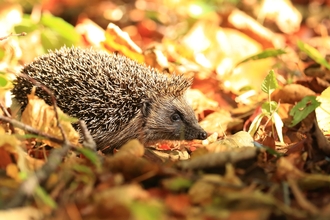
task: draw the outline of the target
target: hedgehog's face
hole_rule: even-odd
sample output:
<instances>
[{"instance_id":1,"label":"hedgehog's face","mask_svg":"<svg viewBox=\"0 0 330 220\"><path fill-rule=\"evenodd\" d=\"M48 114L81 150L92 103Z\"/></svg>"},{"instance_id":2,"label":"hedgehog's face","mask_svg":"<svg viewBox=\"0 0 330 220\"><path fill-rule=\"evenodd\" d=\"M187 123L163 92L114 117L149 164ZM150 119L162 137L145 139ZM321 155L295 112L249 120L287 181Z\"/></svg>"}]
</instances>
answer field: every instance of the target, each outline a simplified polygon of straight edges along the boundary
<instances>
[{"instance_id":1,"label":"hedgehog's face","mask_svg":"<svg viewBox=\"0 0 330 220\"><path fill-rule=\"evenodd\" d=\"M143 128L144 138L146 142L160 140L184 140L201 139L205 139L207 135L205 131L202 129L198 123L193 110L187 103L183 97L177 98L159 98L157 102L153 102L144 106L141 111L145 118L145 123Z\"/></svg>"}]
</instances>

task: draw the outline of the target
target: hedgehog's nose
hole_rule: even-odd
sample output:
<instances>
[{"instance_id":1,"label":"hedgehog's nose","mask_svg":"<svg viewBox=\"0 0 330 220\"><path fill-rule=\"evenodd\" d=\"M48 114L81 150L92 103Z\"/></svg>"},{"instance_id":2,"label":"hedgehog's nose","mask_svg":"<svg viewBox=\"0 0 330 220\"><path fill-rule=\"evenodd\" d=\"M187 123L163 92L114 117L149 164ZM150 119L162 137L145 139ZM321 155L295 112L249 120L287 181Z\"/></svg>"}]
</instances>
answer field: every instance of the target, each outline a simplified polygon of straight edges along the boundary
<instances>
[{"instance_id":1,"label":"hedgehog's nose","mask_svg":"<svg viewBox=\"0 0 330 220\"><path fill-rule=\"evenodd\" d=\"M199 133L198 138L198 139L203 140L207 138L207 133L204 131L203 131Z\"/></svg>"}]
</instances>

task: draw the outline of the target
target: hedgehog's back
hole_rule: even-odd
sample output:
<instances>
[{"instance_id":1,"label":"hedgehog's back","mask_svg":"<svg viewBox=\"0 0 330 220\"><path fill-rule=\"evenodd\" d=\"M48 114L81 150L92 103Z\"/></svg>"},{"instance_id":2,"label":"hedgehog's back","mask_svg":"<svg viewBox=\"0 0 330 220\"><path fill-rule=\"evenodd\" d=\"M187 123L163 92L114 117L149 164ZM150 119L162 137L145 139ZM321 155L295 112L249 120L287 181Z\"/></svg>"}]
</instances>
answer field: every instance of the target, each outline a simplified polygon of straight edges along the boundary
<instances>
[{"instance_id":1,"label":"hedgehog's back","mask_svg":"<svg viewBox=\"0 0 330 220\"><path fill-rule=\"evenodd\" d=\"M110 55L105 52L88 49L70 48L64 47L60 49L42 56L37 59L23 68L22 72L28 75L44 85L53 91L59 107L66 113L70 115L86 121L87 126L90 130L107 131L115 131L119 129L132 119L140 109L143 100L153 100L160 96L181 96L185 90L189 87L191 82L182 76L166 76L153 69L120 55ZM16 98L24 107L27 103L27 99L26 95L31 92L32 84L24 78L18 77L14 83L15 87L12 91ZM51 103L50 99L46 93L37 87L37 95L43 98L49 105Z\"/></svg>"}]
</instances>

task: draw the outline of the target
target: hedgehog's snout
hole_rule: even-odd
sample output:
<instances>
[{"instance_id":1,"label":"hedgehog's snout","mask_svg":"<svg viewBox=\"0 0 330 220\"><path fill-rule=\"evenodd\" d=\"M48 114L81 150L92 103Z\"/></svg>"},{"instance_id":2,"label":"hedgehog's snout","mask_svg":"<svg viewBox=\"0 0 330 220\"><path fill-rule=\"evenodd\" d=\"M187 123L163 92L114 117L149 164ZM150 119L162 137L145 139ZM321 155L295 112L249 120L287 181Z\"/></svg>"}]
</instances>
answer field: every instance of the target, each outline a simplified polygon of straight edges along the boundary
<instances>
[{"instance_id":1,"label":"hedgehog's snout","mask_svg":"<svg viewBox=\"0 0 330 220\"><path fill-rule=\"evenodd\" d=\"M198 135L197 139L204 140L207 138L207 133L203 130L199 132Z\"/></svg>"},{"instance_id":2,"label":"hedgehog's snout","mask_svg":"<svg viewBox=\"0 0 330 220\"><path fill-rule=\"evenodd\" d=\"M194 135L193 139L196 139L203 140L207 138L207 132L202 128L198 125L197 124L197 128L195 125Z\"/></svg>"},{"instance_id":3,"label":"hedgehog's snout","mask_svg":"<svg viewBox=\"0 0 330 220\"><path fill-rule=\"evenodd\" d=\"M197 127L196 125L191 127L191 128L186 130L184 139L189 140L197 139L202 140L206 139L207 137L207 132L197 124Z\"/></svg>"}]
</instances>

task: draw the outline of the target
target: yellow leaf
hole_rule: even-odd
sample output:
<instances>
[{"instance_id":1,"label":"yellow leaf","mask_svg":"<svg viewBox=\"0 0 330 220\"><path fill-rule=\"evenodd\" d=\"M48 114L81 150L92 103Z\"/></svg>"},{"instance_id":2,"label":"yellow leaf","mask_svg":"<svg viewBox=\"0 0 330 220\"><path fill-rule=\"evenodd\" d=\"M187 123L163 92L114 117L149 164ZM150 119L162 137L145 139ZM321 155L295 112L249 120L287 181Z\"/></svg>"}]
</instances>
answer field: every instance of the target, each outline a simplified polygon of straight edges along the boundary
<instances>
[{"instance_id":1,"label":"yellow leaf","mask_svg":"<svg viewBox=\"0 0 330 220\"><path fill-rule=\"evenodd\" d=\"M55 112L53 106L47 105L43 99L41 99L33 94L28 95L29 102L22 114L22 122L50 135L54 136L62 140L62 136L60 130L57 125L57 121L55 116ZM69 141L74 144L78 144L79 135L68 120L65 121L60 119L67 117L58 107L56 112L58 112L62 127ZM51 146L55 147L59 147L60 145L51 142L43 138L42 142Z\"/></svg>"},{"instance_id":2,"label":"yellow leaf","mask_svg":"<svg viewBox=\"0 0 330 220\"><path fill-rule=\"evenodd\" d=\"M317 100L321 102L321 105L315 110L316 116L320 129L326 133L327 134L329 134L330 132L330 87L329 87L323 91L319 97L317 97Z\"/></svg>"},{"instance_id":3,"label":"yellow leaf","mask_svg":"<svg viewBox=\"0 0 330 220\"><path fill-rule=\"evenodd\" d=\"M119 27L111 23L110 23L107 28L105 34L106 39L105 41L101 43L105 49L111 52L117 51L128 57L141 63L144 63L144 57L142 54L142 50L132 41L127 33L122 31Z\"/></svg>"},{"instance_id":4,"label":"yellow leaf","mask_svg":"<svg viewBox=\"0 0 330 220\"><path fill-rule=\"evenodd\" d=\"M10 163L12 164L8 164L6 168L6 175L16 180L20 180L19 174L19 170L16 164Z\"/></svg>"}]
</instances>

